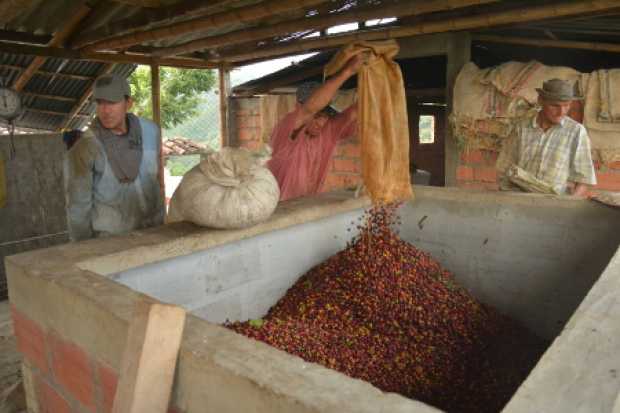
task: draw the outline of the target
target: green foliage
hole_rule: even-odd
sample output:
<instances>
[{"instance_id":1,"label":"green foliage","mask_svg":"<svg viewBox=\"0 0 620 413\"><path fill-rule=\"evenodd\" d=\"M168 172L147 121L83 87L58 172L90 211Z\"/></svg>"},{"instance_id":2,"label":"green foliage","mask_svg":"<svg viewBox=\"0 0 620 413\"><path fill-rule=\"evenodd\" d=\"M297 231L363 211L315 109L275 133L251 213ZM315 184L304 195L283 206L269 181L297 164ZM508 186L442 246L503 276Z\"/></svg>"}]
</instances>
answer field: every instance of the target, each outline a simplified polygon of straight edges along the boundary
<instances>
[{"instance_id":1,"label":"green foliage","mask_svg":"<svg viewBox=\"0 0 620 413\"><path fill-rule=\"evenodd\" d=\"M212 89L216 82L216 76L214 70L185 69L162 67L160 71L160 92L162 127L171 128L196 115L202 94ZM139 66L130 77L130 81L134 103L133 112L137 115L152 119L151 80L150 66Z\"/></svg>"},{"instance_id":2,"label":"green foliage","mask_svg":"<svg viewBox=\"0 0 620 413\"><path fill-rule=\"evenodd\" d=\"M430 143L434 143L434 116L422 115L419 119L419 142L423 144Z\"/></svg>"},{"instance_id":3,"label":"green foliage","mask_svg":"<svg viewBox=\"0 0 620 413\"><path fill-rule=\"evenodd\" d=\"M173 156L168 159L166 163L166 168L168 168L171 176L182 176L200 162L200 155L188 155L184 156Z\"/></svg>"},{"instance_id":4,"label":"green foliage","mask_svg":"<svg viewBox=\"0 0 620 413\"><path fill-rule=\"evenodd\" d=\"M164 138L182 137L208 146L217 151L220 146L220 126L219 97L213 90L202 95L198 106L196 115L171 128L164 128L163 132Z\"/></svg>"}]
</instances>

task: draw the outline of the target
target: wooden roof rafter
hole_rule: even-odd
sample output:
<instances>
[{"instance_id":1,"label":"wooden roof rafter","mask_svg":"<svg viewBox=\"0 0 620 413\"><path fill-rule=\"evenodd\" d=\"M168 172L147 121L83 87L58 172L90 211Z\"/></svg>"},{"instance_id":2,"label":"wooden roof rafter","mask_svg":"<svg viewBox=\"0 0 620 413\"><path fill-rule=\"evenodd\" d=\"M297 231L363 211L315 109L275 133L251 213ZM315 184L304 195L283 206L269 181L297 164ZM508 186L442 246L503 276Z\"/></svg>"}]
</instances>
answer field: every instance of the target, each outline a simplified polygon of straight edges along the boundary
<instances>
[{"instance_id":1,"label":"wooden roof rafter","mask_svg":"<svg viewBox=\"0 0 620 413\"><path fill-rule=\"evenodd\" d=\"M145 30L154 25L163 24L174 18L178 18L184 16L198 17L209 13L214 9L227 2L230 3L230 0L214 0L207 2L203 0L184 0L170 6L154 9L146 9L142 13L119 20L105 24L102 26L87 30L79 30L77 34L68 44L74 48L80 48L92 43L98 42L124 33ZM242 0L234 0L238 2Z\"/></svg>"},{"instance_id":2,"label":"wooden roof rafter","mask_svg":"<svg viewBox=\"0 0 620 413\"><path fill-rule=\"evenodd\" d=\"M454 17L404 26L381 29L366 30L317 38L300 40L258 48L248 51L239 49L223 53L215 60L219 60L240 65L248 61L254 62L290 55L310 52L323 49L332 49L356 41L381 40L444 32L466 30L473 30L547 19L580 15L618 9L620 5L617 0L602 0L594 1L581 0L573 2L543 5L516 10L505 10L468 16Z\"/></svg>"},{"instance_id":3,"label":"wooden roof rafter","mask_svg":"<svg viewBox=\"0 0 620 413\"><path fill-rule=\"evenodd\" d=\"M70 79L81 80L89 80L93 77L82 75L72 74L60 72L56 72L39 69L34 73L37 75L62 77ZM0 64L0 69L6 69L18 71L24 71L27 67L16 65L4 64Z\"/></svg>"},{"instance_id":4,"label":"wooden roof rafter","mask_svg":"<svg viewBox=\"0 0 620 413\"><path fill-rule=\"evenodd\" d=\"M306 30L320 30L337 25L380 18L419 15L441 11L450 10L477 5L497 2L499 0L432 0L422 3L409 2L397 3L383 7L372 6L324 15L317 15L280 23L268 26L251 29L245 29L227 33L217 36L211 36L176 46L158 49L152 53L157 56L173 56L205 49L222 47L254 40L258 40Z\"/></svg>"},{"instance_id":5,"label":"wooden roof rafter","mask_svg":"<svg viewBox=\"0 0 620 413\"><path fill-rule=\"evenodd\" d=\"M53 35L52 39L48 44L52 47L62 45L65 40L73 33L80 21L88 15L91 9L86 3L82 3L74 14L71 15L61 30ZM40 56L36 56L29 65L19 76L12 85L15 90L21 91L36 72L45 62L45 57Z\"/></svg>"},{"instance_id":6,"label":"wooden roof rafter","mask_svg":"<svg viewBox=\"0 0 620 413\"><path fill-rule=\"evenodd\" d=\"M225 11L220 13L149 30L118 36L91 44L82 49L86 52L125 49L129 47L151 41L157 41L176 37L186 34L209 30L238 22L249 23L258 21L270 16L302 8L315 6L330 0L268 0L258 4L242 8Z\"/></svg>"},{"instance_id":7,"label":"wooden roof rafter","mask_svg":"<svg viewBox=\"0 0 620 413\"><path fill-rule=\"evenodd\" d=\"M85 53L80 51L58 47L45 47L18 45L4 42L0 42L0 52L47 57L52 57L66 59L94 61L116 63L143 64L147 65L156 64L163 66L169 66L182 68L203 69L212 69L220 67L222 63L208 62L202 59L188 58L154 58L144 54L122 53Z\"/></svg>"}]
</instances>

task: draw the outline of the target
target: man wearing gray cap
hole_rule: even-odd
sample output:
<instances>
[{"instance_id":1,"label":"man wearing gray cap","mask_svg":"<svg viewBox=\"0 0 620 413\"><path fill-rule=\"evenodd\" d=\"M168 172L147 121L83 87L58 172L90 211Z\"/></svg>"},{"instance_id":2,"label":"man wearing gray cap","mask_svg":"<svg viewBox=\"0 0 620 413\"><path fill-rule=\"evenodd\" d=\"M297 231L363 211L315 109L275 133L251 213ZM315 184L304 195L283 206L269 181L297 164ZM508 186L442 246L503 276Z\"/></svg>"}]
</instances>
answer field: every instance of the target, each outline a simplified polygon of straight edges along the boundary
<instances>
[{"instance_id":1,"label":"man wearing gray cap","mask_svg":"<svg viewBox=\"0 0 620 413\"><path fill-rule=\"evenodd\" d=\"M589 186L597 184L591 153L590 141L584 126L567 116L573 101L582 99L574 94L574 86L572 82L559 79L551 79L543 83L542 89L538 89L538 102L541 108L533 117L525 119L517 124L513 133L504 146L497 162L497 168L500 172L500 190L521 190L580 196L587 196Z\"/></svg>"},{"instance_id":2,"label":"man wearing gray cap","mask_svg":"<svg viewBox=\"0 0 620 413\"><path fill-rule=\"evenodd\" d=\"M318 193L327 174L329 162L338 140L352 136L357 130L357 109L355 104L340 113L330 102L344 82L356 73L362 64L362 57L356 56L349 60L343 69L324 83L307 83L300 85L297 91L297 104L295 110L288 114L277 124L272 133L271 140L273 151L272 158L267 165L276 178L280 188L280 201L312 194Z\"/></svg>"},{"instance_id":3,"label":"man wearing gray cap","mask_svg":"<svg viewBox=\"0 0 620 413\"><path fill-rule=\"evenodd\" d=\"M126 78L112 74L99 77L94 83L93 94L96 104L96 118L68 152L64 163L65 175L65 188L69 234L72 241L124 233L134 230L162 224L165 212L158 179L160 160L160 131L155 123L128 113L132 105L131 93Z\"/></svg>"}]
</instances>

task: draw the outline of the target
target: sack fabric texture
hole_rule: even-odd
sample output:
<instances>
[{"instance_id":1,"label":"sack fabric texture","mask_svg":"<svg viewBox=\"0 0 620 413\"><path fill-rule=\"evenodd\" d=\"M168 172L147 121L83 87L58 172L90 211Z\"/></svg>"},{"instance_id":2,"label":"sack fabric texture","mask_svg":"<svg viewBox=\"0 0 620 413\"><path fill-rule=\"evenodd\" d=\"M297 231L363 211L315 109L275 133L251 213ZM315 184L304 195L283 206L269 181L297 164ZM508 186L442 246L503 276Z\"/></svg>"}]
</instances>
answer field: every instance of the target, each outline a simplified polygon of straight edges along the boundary
<instances>
[{"instance_id":1,"label":"sack fabric texture","mask_svg":"<svg viewBox=\"0 0 620 413\"><path fill-rule=\"evenodd\" d=\"M399 65L393 60L400 48L395 40L372 42L355 42L341 49L326 66L324 73L326 78L342 69L350 58L359 54L364 54L367 60L358 73L358 120L361 145L362 173L365 186L374 202L391 202L408 199L413 196L410 180L409 157L409 137L406 98L402 74Z\"/></svg>"}]
</instances>

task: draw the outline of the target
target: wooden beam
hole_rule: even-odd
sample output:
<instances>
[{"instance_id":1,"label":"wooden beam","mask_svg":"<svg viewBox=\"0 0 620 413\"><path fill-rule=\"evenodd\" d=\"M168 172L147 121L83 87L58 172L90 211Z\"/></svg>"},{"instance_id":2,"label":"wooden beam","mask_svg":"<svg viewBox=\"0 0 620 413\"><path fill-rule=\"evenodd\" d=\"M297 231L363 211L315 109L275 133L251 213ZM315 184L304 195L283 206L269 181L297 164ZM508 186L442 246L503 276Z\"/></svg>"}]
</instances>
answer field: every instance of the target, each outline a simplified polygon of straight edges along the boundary
<instances>
[{"instance_id":1,"label":"wooden beam","mask_svg":"<svg viewBox=\"0 0 620 413\"><path fill-rule=\"evenodd\" d=\"M574 16L590 13L616 9L620 7L618 0L582 0L569 3L552 4L533 7L514 9L497 12L445 19L436 21L422 22L404 27L383 29L368 31L360 31L355 33L330 36L320 39L310 39L294 41L287 44L261 48L254 51L232 54L221 54L220 59L227 62L240 62L250 60L274 58L275 57L303 53L320 49L333 48L357 41L382 40L434 33L450 32L486 28L510 24L555 18Z\"/></svg>"},{"instance_id":2,"label":"wooden beam","mask_svg":"<svg viewBox=\"0 0 620 413\"><path fill-rule=\"evenodd\" d=\"M82 80L89 80L93 78L89 76L70 74L59 72L45 71L40 69L35 72L36 75L49 76L54 76L67 78L71 79ZM25 70L27 68L23 66L5 64L0 64L0 69L4 68L12 70L21 71Z\"/></svg>"},{"instance_id":3,"label":"wooden beam","mask_svg":"<svg viewBox=\"0 0 620 413\"><path fill-rule=\"evenodd\" d=\"M258 94L267 93L273 89L283 87L310 77L322 74L324 68L321 66L314 66L296 70L292 74L270 81L269 81L255 87L246 89L242 89L238 92L235 92L235 97L250 96Z\"/></svg>"},{"instance_id":4,"label":"wooden beam","mask_svg":"<svg viewBox=\"0 0 620 413\"><path fill-rule=\"evenodd\" d=\"M222 67L219 70L219 92L220 114L220 139L221 147L230 146L230 140L228 124L228 98L230 94L230 72L228 68Z\"/></svg>"},{"instance_id":5,"label":"wooden beam","mask_svg":"<svg viewBox=\"0 0 620 413\"><path fill-rule=\"evenodd\" d=\"M91 78L90 83L84 93L75 105L67 116L60 129L62 130L67 129L70 123L78 114L82 108L90 98L91 94L92 96L94 82L97 78ZM115 66L112 64L106 64L101 70L97 76L101 76L110 73Z\"/></svg>"},{"instance_id":6,"label":"wooden beam","mask_svg":"<svg viewBox=\"0 0 620 413\"><path fill-rule=\"evenodd\" d=\"M34 2L33 0L22 0L20 1L0 1L0 25L4 25L20 15L26 13L32 6Z\"/></svg>"},{"instance_id":7,"label":"wooden beam","mask_svg":"<svg viewBox=\"0 0 620 413\"><path fill-rule=\"evenodd\" d=\"M119 379L113 404L112 413L137 413L141 412L158 413L166 413L168 410L175 370L185 322L186 311L179 306L138 301L135 307L132 318L129 324L127 338L120 365Z\"/></svg>"},{"instance_id":8,"label":"wooden beam","mask_svg":"<svg viewBox=\"0 0 620 413\"><path fill-rule=\"evenodd\" d=\"M160 73L159 66L155 64L150 65L151 73L151 84L152 106L153 120L157 125L161 127L161 115L160 92Z\"/></svg>"},{"instance_id":9,"label":"wooden beam","mask_svg":"<svg viewBox=\"0 0 620 413\"><path fill-rule=\"evenodd\" d=\"M453 108L453 99L454 87L456 80L458 74L464 65L471 60L471 36L467 33L452 33L448 42L447 55L446 78L446 100L447 106L445 114L444 131L444 162L445 186L457 186L457 171L459 160L459 151L456 137L454 134L454 130L450 125L449 118Z\"/></svg>"},{"instance_id":10,"label":"wooden beam","mask_svg":"<svg viewBox=\"0 0 620 413\"><path fill-rule=\"evenodd\" d=\"M478 41L493 42L497 43L512 44L538 47L551 48L579 49L604 52L620 53L620 43L600 43L590 42L572 41L526 38L502 36L484 35L474 35L471 39Z\"/></svg>"},{"instance_id":11,"label":"wooden beam","mask_svg":"<svg viewBox=\"0 0 620 413\"><path fill-rule=\"evenodd\" d=\"M230 0L214 0L207 2L203 0L185 0L164 8L147 10L142 13L123 19L114 21L92 30L82 32L70 45L74 48L80 48L93 43L130 31L145 30L145 26L161 23L172 18L177 18L183 15L199 15L207 13L217 7L226 2L231 4Z\"/></svg>"},{"instance_id":12,"label":"wooden beam","mask_svg":"<svg viewBox=\"0 0 620 413\"><path fill-rule=\"evenodd\" d=\"M28 92L22 92L22 95L31 96L46 99L69 102L73 102L78 101L76 100L78 99L69 97L54 95L44 94Z\"/></svg>"},{"instance_id":13,"label":"wooden beam","mask_svg":"<svg viewBox=\"0 0 620 413\"><path fill-rule=\"evenodd\" d=\"M196 19L153 29L119 36L97 42L85 47L86 52L105 50L125 49L131 46L151 41L156 41L181 36L185 34L200 32L239 23L251 23L275 15L290 11L314 6L322 3L327 0L269 0L255 5L243 7Z\"/></svg>"},{"instance_id":14,"label":"wooden beam","mask_svg":"<svg viewBox=\"0 0 620 413\"><path fill-rule=\"evenodd\" d=\"M67 114L66 112L62 112L49 110L38 109L29 107L27 107L23 110L30 112L45 114L46 114L65 117ZM85 115L75 115L78 116L87 116Z\"/></svg>"},{"instance_id":15,"label":"wooden beam","mask_svg":"<svg viewBox=\"0 0 620 413\"><path fill-rule=\"evenodd\" d=\"M166 66L199 69L211 69L219 67L219 63L209 62L201 59L189 58L155 58L141 54L115 53L84 53L80 51L57 47L42 47L12 44L5 42L0 42L0 52L47 57L52 57L66 59L96 61L111 63L117 63L140 64L146 65L157 64L161 66Z\"/></svg>"},{"instance_id":16,"label":"wooden beam","mask_svg":"<svg viewBox=\"0 0 620 413\"><path fill-rule=\"evenodd\" d=\"M8 41L21 43L36 44L46 45L51 41L52 37L51 35L38 35L30 33L6 30L0 30L0 40L4 41Z\"/></svg>"},{"instance_id":17,"label":"wooden beam","mask_svg":"<svg viewBox=\"0 0 620 413\"><path fill-rule=\"evenodd\" d=\"M152 106L153 120L157 125L160 131L159 151L158 178L160 189L161 200L164 204L162 207L165 208L165 179L164 167L163 144L163 137L161 134L161 103L160 98L161 94L160 75L159 66L154 64L150 66L151 72L151 94Z\"/></svg>"},{"instance_id":18,"label":"wooden beam","mask_svg":"<svg viewBox=\"0 0 620 413\"><path fill-rule=\"evenodd\" d=\"M78 9L63 25L61 30L55 33L49 45L53 47L61 45L73 32L81 20L87 16L91 9L87 4L82 3ZM44 57L36 56L26 69L25 69L15 81L12 86L17 91L21 91L36 72L44 63L46 59Z\"/></svg>"},{"instance_id":19,"label":"wooden beam","mask_svg":"<svg viewBox=\"0 0 620 413\"><path fill-rule=\"evenodd\" d=\"M337 25L388 17L416 16L429 13L467 7L477 5L497 2L499 0L432 0L423 2L405 2L382 7L373 6L354 10L302 18L263 27L236 31L193 41L177 46L157 49L153 54L159 56L172 56L196 51L263 39L306 30L320 30Z\"/></svg>"}]
</instances>

